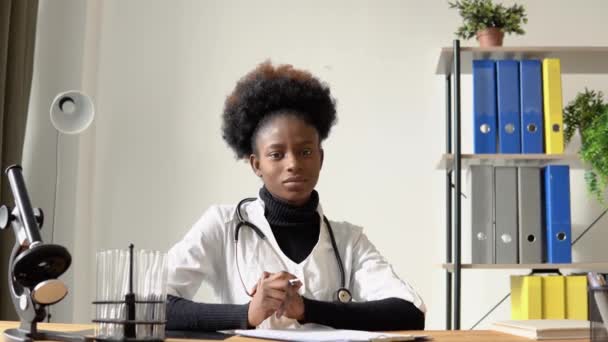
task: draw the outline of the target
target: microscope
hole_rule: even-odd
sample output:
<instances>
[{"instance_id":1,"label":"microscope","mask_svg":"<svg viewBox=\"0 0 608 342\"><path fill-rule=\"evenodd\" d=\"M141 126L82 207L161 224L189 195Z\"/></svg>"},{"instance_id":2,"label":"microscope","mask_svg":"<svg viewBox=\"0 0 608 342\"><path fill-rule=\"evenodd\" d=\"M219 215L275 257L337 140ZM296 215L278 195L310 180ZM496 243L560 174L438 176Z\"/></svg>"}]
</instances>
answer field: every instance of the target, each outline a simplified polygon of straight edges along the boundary
<instances>
[{"instance_id":1,"label":"microscope","mask_svg":"<svg viewBox=\"0 0 608 342\"><path fill-rule=\"evenodd\" d=\"M8 269L8 286L13 305L20 319L20 324L19 328L5 330L4 335L8 341L21 342L39 340L48 340L74 342L81 342L93 340L84 336L68 333L39 330L36 325L47 317L46 307L59 302L67 295L68 290L64 282L58 279L69 267L71 263L71 255L65 247L55 244L46 244L42 241L40 230L44 222L44 216L42 210L32 207L22 174L22 168L18 165L12 165L5 170L15 202L15 207L11 210L5 205L0 206L0 228L4 229L11 226L15 235L15 244L10 255Z\"/></svg>"}]
</instances>

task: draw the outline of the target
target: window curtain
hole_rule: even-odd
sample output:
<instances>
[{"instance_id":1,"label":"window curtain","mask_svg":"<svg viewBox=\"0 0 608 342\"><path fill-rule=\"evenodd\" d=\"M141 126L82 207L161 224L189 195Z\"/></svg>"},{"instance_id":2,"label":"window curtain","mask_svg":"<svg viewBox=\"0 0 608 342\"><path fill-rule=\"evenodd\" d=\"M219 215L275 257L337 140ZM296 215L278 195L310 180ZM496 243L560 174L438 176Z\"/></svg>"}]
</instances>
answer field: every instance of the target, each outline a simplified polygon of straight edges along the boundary
<instances>
[{"instance_id":1,"label":"window curtain","mask_svg":"<svg viewBox=\"0 0 608 342\"><path fill-rule=\"evenodd\" d=\"M38 0L0 0L0 156L1 164L0 187L0 203L13 207L13 200L9 185L4 172L7 166L17 163L21 164L22 152L24 141L33 68L36 26L38 7ZM17 317L9 295L7 282L8 260L14 241L14 232L10 229L6 229L0 232L0 320L15 320Z\"/></svg>"}]
</instances>

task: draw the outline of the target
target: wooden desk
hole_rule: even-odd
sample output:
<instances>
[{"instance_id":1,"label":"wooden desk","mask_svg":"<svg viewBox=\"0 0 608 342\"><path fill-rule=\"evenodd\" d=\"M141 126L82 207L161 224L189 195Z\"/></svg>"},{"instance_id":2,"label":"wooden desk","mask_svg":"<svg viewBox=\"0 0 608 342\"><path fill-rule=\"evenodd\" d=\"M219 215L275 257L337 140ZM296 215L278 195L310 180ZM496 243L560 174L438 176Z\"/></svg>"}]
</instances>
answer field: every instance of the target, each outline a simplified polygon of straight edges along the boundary
<instances>
[{"instance_id":1,"label":"wooden desk","mask_svg":"<svg viewBox=\"0 0 608 342\"><path fill-rule=\"evenodd\" d=\"M535 341L524 338L487 330L462 330L460 331L414 331L402 332L406 334L427 335L433 337L432 341L441 342L510 342ZM68 324L50 323L52 324L40 323L38 329L64 331L66 332L87 330L95 328L93 324ZM265 340L234 336L222 341L231 342L252 342L269 341ZM0 332L6 329L19 327L17 322L0 321ZM579 339L575 340L543 340L543 342L562 342L566 341L579 342L589 342L589 339ZM166 342L183 342L190 340L178 339L167 339ZM219 342L217 340L212 342Z\"/></svg>"}]
</instances>

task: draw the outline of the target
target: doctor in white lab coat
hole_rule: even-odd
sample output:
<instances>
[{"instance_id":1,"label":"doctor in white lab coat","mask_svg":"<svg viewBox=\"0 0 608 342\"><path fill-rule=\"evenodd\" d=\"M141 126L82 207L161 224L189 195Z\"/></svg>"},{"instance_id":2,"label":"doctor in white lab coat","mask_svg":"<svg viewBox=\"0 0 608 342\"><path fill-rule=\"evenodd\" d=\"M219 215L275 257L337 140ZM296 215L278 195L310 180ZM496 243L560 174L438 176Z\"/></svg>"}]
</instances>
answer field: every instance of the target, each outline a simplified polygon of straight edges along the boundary
<instances>
[{"instance_id":1,"label":"doctor in white lab coat","mask_svg":"<svg viewBox=\"0 0 608 342\"><path fill-rule=\"evenodd\" d=\"M226 101L223 117L223 137L240 158L248 158L254 173L264 182L258 197L241 205L211 206L184 237L169 250L168 309L168 328L210 330L254 327L277 328L297 327L307 323L325 324L340 328L375 330L423 329L425 307L421 298L410 285L396 274L390 264L368 239L361 228L346 222L326 220L315 189L323 162L324 154L321 144L335 121L335 104L328 87L309 73L286 66L273 66L267 61L244 77ZM211 286L221 304L196 303L191 300L204 281ZM246 224L240 226L237 243L235 234L240 222L238 210ZM292 217L305 218L291 225Z\"/></svg>"}]
</instances>

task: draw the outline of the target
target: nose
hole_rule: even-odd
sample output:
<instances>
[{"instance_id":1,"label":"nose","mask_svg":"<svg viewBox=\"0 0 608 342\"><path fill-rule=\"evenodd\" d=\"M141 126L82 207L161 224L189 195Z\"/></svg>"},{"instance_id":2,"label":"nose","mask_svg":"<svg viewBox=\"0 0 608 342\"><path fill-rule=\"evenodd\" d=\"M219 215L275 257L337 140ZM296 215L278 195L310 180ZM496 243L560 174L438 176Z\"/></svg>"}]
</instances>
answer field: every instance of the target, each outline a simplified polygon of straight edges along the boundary
<instances>
[{"instance_id":1,"label":"nose","mask_svg":"<svg viewBox=\"0 0 608 342\"><path fill-rule=\"evenodd\" d=\"M289 153L286 158L287 164L287 170L290 172L295 172L300 170L301 168L301 163L296 153Z\"/></svg>"}]
</instances>

